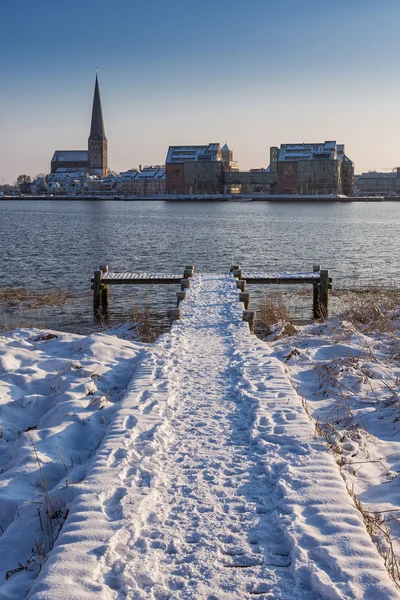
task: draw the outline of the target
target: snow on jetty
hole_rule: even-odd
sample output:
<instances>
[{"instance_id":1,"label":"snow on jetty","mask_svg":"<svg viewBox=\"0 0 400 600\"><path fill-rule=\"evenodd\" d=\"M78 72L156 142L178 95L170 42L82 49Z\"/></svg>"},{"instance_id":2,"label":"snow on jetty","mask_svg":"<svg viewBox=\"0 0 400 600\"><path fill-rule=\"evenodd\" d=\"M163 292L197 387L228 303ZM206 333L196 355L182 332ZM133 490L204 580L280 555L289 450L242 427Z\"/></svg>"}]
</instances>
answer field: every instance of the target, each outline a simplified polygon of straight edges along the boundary
<instances>
[{"instance_id":1,"label":"snow on jetty","mask_svg":"<svg viewBox=\"0 0 400 600\"><path fill-rule=\"evenodd\" d=\"M290 373L306 391L308 383L304 360L293 362L302 353L317 361L318 350L307 352L307 343L278 341L275 348L250 334L248 324L244 323L235 282L230 276L196 275L181 307L182 318L151 347L105 335L79 336L49 332L20 330L0 336L0 416L2 423L0 497L0 597L14 599L175 599L240 600L251 598L294 600L348 599L386 600L400 597L348 491L332 453L316 430L289 378ZM322 358L328 358L329 344L323 343Z\"/></svg>"}]
</instances>

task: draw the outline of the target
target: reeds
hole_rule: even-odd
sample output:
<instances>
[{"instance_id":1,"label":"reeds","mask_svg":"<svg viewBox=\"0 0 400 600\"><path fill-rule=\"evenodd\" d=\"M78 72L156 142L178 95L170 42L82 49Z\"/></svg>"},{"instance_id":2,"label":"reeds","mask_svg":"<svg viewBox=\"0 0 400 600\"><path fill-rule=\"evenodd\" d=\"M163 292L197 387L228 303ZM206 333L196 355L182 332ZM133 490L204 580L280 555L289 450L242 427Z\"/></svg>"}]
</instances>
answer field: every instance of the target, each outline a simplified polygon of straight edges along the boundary
<instances>
[{"instance_id":1,"label":"reeds","mask_svg":"<svg viewBox=\"0 0 400 600\"><path fill-rule=\"evenodd\" d=\"M274 295L262 298L259 307L259 311L256 322L258 331L261 337L266 337L276 332L276 325L280 323L279 334L277 337L290 336L297 332L297 331L290 319L288 313L283 297L281 293L276 293Z\"/></svg>"}]
</instances>

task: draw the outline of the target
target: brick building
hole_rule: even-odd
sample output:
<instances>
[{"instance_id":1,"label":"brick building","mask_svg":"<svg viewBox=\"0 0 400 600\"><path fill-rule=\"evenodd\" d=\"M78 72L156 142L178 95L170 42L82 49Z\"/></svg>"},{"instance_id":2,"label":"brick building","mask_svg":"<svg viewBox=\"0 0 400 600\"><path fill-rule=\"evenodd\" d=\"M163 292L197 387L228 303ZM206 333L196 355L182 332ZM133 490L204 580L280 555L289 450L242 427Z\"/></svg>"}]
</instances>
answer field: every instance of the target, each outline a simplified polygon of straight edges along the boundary
<instances>
[{"instance_id":1,"label":"brick building","mask_svg":"<svg viewBox=\"0 0 400 600\"><path fill-rule=\"evenodd\" d=\"M323 143L311 144L282 144L280 148L270 147L270 169L278 174L278 194L309 194L313 195L338 194L350 195L353 191L354 185L354 164L345 154L344 145L337 145L335 141L327 141Z\"/></svg>"},{"instance_id":2,"label":"brick building","mask_svg":"<svg viewBox=\"0 0 400 600\"><path fill-rule=\"evenodd\" d=\"M223 163L219 144L209 144L205 146L170 146L167 154L165 171L166 173L166 194L210 194L223 193L224 179Z\"/></svg>"}]
</instances>

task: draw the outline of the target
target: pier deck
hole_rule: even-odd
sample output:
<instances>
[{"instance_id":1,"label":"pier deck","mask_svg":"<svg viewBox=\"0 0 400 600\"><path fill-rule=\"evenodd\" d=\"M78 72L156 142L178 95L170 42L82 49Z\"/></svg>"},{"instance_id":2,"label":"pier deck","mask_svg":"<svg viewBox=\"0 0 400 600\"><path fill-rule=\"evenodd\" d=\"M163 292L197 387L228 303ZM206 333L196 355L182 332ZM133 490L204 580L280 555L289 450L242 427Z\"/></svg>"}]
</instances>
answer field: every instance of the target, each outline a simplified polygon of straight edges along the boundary
<instances>
[{"instance_id":1,"label":"pier deck","mask_svg":"<svg viewBox=\"0 0 400 600\"><path fill-rule=\"evenodd\" d=\"M107 272L102 275L102 283L107 285L124 284L144 285L145 284L180 284L182 278L181 274L150 273L144 272L137 273L129 272Z\"/></svg>"}]
</instances>

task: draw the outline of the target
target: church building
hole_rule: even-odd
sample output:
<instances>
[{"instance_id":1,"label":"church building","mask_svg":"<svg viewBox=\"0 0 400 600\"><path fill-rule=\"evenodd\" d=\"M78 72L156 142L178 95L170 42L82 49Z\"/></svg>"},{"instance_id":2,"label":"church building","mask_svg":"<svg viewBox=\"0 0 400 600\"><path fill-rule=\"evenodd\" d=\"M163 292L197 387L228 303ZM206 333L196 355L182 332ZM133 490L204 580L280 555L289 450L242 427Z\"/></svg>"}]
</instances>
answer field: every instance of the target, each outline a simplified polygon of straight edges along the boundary
<instances>
[{"instance_id":1,"label":"church building","mask_svg":"<svg viewBox=\"0 0 400 600\"><path fill-rule=\"evenodd\" d=\"M99 88L97 74L96 76L93 102L90 134L88 140L88 150L59 150L55 151L51 161L51 173L87 172L91 175L97 175L103 177L108 174L108 151L103 118Z\"/></svg>"}]
</instances>

